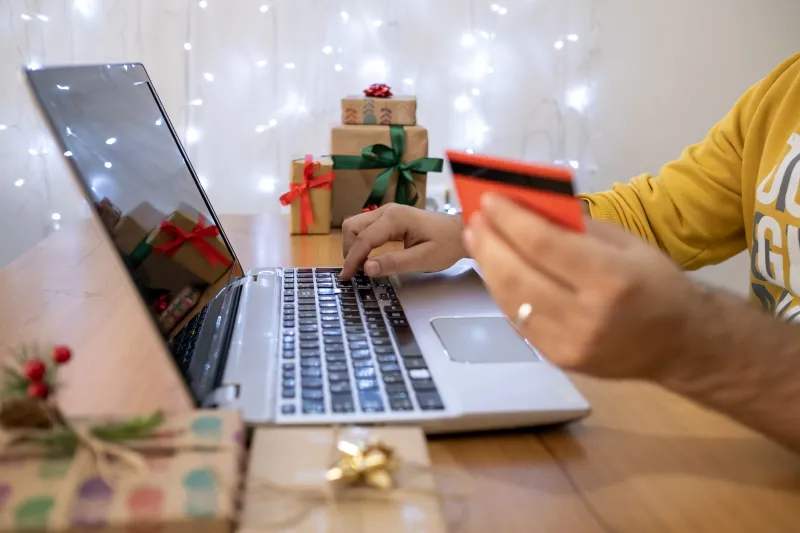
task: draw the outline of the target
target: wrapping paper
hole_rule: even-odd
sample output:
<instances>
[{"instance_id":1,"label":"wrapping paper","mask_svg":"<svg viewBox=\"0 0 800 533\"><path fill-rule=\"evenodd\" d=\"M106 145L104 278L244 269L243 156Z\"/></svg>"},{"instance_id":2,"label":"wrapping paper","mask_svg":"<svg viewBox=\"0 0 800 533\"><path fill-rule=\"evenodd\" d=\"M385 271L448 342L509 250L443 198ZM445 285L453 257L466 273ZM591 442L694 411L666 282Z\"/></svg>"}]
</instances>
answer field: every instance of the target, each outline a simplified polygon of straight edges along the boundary
<instances>
[{"instance_id":1,"label":"wrapping paper","mask_svg":"<svg viewBox=\"0 0 800 533\"><path fill-rule=\"evenodd\" d=\"M342 123L348 125L395 125L412 126L416 125L416 117L417 101L415 96L395 96L387 98L380 98L364 96L348 96L341 99L342 115Z\"/></svg>"},{"instance_id":2,"label":"wrapping paper","mask_svg":"<svg viewBox=\"0 0 800 533\"><path fill-rule=\"evenodd\" d=\"M313 215L313 222L309 220L305 232L303 232L302 215L302 198L298 197L291 203L290 234L329 234L331 229L331 205L332 191L330 183L322 186L310 188L303 193L308 195ZM304 179L305 160L292 161L291 183L295 185L303 185ZM315 167L312 177L316 178L332 172L332 163L328 158L318 161L314 161Z\"/></svg>"}]
</instances>

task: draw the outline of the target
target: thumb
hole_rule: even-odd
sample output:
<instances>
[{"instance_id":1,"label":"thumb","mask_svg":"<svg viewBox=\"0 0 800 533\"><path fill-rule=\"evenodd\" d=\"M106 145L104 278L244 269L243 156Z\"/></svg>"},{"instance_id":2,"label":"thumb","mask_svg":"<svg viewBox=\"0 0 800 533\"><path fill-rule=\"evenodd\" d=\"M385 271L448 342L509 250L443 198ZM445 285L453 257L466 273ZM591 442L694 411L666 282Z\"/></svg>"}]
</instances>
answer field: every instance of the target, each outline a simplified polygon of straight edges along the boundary
<instances>
[{"instance_id":1,"label":"thumb","mask_svg":"<svg viewBox=\"0 0 800 533\"><path fill-rule=\"evenodd\" d=\"M435 259L436 249L434 242L425 242L403 250L385 253L369 258L364 265L364 273L371 277L397 275L412 272L438 270L430 260Z\"/></svg>"}]
</instances>

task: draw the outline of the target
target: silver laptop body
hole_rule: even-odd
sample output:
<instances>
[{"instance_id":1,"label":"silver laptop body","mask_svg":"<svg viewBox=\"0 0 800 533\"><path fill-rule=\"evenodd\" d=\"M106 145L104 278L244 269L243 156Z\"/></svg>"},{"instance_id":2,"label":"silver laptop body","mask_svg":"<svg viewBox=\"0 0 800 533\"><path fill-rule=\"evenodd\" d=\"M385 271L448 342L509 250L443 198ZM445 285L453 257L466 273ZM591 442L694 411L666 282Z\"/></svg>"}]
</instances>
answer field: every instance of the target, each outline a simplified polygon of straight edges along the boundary
<instances>
[{"instance_id":1,"label":"silver laptop body","mask_svg":"<svg viewBox=\"0 0 800 533\"><path fill-rule=\"evenodd\" d=\"M244 273L142 64L121 64L47 68L26 71L30 88L69 165L118 255L196 403L200 406L239 409L251 424L420 424L430 433L505 428L565 422L588 415L589 405L563 373L543 359L515 331L493 303L472 261L461 261L446 272L371 279L361 274L350 280L339 280L339 268L256 268ZM157 228L164 217L178 210L216 225L234 263L216 283L199 280L136 240ZM188 293L199 299L186 317L172 329L163 309Z\"/></svg>"}]
</instances>

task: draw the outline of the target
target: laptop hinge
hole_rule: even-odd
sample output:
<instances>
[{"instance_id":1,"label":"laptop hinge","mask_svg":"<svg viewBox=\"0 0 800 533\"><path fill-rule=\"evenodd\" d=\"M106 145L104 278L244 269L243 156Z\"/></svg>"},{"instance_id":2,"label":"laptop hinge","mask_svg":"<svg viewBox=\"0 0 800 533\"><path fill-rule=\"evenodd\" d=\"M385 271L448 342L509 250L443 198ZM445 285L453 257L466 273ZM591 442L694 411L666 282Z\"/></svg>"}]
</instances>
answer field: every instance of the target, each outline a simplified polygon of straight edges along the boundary
<instances>
[{"instance_id":1,"label":"laptop hinge","mask_svg":"<svg viewBox=\"0 0 800 533\"><path fill-rule=\"evenodd\" d=\"M223 407L232 404L239 398L240 392L240 386L237 384L226 384L216 389L206 397L203 403L203 408Z\"/></svg>"}]
</instances>

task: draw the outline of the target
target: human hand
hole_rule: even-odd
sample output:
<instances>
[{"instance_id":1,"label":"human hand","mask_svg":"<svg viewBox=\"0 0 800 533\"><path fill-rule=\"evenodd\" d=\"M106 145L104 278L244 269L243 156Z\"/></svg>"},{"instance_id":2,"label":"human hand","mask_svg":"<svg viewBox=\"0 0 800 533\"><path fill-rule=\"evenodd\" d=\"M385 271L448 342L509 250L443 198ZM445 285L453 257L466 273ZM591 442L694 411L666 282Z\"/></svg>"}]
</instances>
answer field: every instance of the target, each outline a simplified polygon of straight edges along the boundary
<instances>
[{"instance_id":1,"label":"human hand","mask_svg":"<svg viewBox=\"0 0 800 533\"><path fill-rule=\"evenodd\" d=\"M474 215L464 234L465 246L479 265L489 290L506 315L514 320L522 304L530 303L532 314L518 329L549 360L558 366L602 377L661 379L679 365L685 346L693 341L704 320L702 290L694 285L669 258L640 239L607 223L587 220L587 234L581 234L560 228L511 201L495 195L484 195L480 213Z\"/></svg>"},{"instance_id":2,"label":"human hand","mask_svg":"<svg viewBox=\"0 0 800 533\"><path fill-rule=\"evenodd\" d=\"M342 227L344 264L341 274L342 279L352 278L363 263L365 273L369 276L385 276L414 271L441 271L468 255L462 245L461 234L463 227L459 217L438 213L434 213L411 207L390 203L379 208L345 220ZM403 241L405 250L385 253L368 259L372 250L390 241Z\"/></svg>"}]
</instances>

